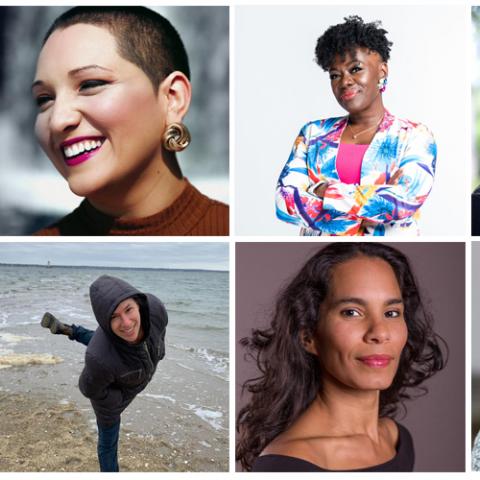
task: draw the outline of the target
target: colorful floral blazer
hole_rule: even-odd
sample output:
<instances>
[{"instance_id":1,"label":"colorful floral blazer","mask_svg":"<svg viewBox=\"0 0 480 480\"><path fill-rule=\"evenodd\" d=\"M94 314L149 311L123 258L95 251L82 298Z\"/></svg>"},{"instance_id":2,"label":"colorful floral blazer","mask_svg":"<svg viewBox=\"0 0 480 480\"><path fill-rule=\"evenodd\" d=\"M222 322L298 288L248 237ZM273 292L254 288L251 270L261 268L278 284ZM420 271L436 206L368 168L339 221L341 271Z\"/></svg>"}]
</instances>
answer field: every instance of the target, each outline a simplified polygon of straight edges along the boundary
<instances>
[{"instance_id":1,"label":"colorful floral blazer","mask_svg":"<svg viewBox=\"0 0 480 480\"><path fill-rule=\"evenodd\" d=\"M301 235L397 235L401 234L418 235L417 221L419 216L419 209L431 191L435 171L436 155L436 145L431 132L423 125L396 118L387 111L363 159L360 184L345 184L340 181L336 167L336 158L342 133L346 127L348 117L331 118L307 123L301 130L296 140L291 154L279 177L276 195L276 211L279 219L302 226ZM316 196L313 189L325 181L328 185L323 198Z\"/></svg>"}]
</instances>

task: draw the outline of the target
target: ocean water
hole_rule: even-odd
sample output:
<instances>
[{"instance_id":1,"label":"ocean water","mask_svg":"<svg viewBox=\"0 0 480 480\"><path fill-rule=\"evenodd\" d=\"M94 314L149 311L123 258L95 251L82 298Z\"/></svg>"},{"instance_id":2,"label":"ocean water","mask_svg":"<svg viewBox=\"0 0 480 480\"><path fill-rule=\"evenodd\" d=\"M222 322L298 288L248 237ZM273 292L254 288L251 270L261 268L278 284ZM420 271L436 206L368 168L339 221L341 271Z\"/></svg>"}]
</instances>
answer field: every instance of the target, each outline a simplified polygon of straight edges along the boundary
<instances>
[{"instance_id":1,"label":"ocean water","mask_svg":"<svg viewBox=\"0 0 480 480\"><path fill-rule=\"evenodd\" d=\"M15 367L0 370L0 391L46 391L57 394L59 401L75 401L86 414L94 429L95 419L88 401L78 391L78 377L83 367L85 347L61 335L53 335L39 325L43 312L49 311L66 323L75 323L94 330L97 326L89 301L89 285L103 273L122 278L142 291L154 294L164 302L169 316L166 340L166 357L158 365L156 374L149 385L126 410L122 417L122 425L134 432L147 435L158 435L175 446L191 449L195 454L216 457L228 453L228 377L229 373L228 328L229 289L227 272L168 270L22 266L0 265L0 354L46 354L58 356L62 360L59 364Z\"/></svg>"}]
</instances>

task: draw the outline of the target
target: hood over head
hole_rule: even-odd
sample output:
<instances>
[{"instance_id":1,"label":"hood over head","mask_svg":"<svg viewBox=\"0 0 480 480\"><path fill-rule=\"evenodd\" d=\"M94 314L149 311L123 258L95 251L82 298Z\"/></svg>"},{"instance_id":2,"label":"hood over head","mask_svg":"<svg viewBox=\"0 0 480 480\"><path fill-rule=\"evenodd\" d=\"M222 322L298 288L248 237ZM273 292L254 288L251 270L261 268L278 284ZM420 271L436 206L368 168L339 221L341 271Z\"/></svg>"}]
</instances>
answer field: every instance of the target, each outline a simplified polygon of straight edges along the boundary
<instances>
[{"instance_id":1,"label":"hood over head","mask_svg":"<svg viewBox=\"0 0 480 480\"><path fill-rule=\"evenodd\" d=\"M119 278L107 275L102 275L90 285L90 300L97 321L100 326L108 337L116 342L120 342L127 345L128 343L112 332L111 325L111 317L114 311L119 304L128 298L135 298L140 308L140 314L143 331L146 339L148 337L150 329L149 312L148 304L146 295L125 281Z\"/></svg>"}]
</instances>

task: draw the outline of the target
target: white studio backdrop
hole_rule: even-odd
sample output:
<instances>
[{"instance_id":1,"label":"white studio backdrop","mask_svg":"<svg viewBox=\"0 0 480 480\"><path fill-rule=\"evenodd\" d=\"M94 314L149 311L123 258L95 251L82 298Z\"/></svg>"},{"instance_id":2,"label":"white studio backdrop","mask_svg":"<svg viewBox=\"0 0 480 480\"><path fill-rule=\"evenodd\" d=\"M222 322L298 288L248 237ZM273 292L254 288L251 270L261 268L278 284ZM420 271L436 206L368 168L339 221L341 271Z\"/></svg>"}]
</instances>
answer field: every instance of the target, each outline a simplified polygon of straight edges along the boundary
<instances>
[{"instance_id":1,"label":"white studio backdrop","mask_svg":"<svg viewBox=\"0 0 480 480\"><path fill-rule=\"evenodd\" d=\"M467 227L466 199L469 195L466 178L470 155L470 141L466 129L468 89L467 70L469 20L463 5L405 6L283 6L237 7L235 11L235 159L236 233L240 235L298 235L299 227L282 222L275 217L274 195L277 179L301 127L308 121L347 114L336 102L331 90L328 75L314 62L314 51L317 39L329 26L343 22L344 16L359 15L366 21L380 20L393 44L389 64L389 83L384 96L384 104L389 111L399 117L426 124L434 134L438 150L436 177L432 192L421 210L420 230L422 235L464 235Z\"/></svg>"}]
</instances>

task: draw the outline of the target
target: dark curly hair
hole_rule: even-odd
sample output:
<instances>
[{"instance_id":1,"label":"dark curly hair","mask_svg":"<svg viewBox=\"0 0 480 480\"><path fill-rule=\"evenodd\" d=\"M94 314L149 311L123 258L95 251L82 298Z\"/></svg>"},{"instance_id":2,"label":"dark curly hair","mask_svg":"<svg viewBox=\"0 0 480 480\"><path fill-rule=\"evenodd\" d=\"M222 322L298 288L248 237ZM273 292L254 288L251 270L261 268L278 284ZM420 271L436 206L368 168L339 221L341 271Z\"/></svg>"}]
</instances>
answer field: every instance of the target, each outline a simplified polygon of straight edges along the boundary
<instances>
[{"instance_id":1,"label":"dark curly hair","mask_svg":"<svg viewBox=\"0 0 480 480\"><path fill-rule=\"evenodd\" d=\"M449 347L432 329L432 318L423 303L407 258L393 247L373 242L339 242L325 247L309 259L292 281L279 293L269 329L253 329L251 337L243 338L240 342L255 361L261 374L257 377L246 381L242 388L242 393L246 390L251 393L250 402L239 411L236 425L239 438L236 449L236 458L246 470L250 470L254 460L275 437L289 428L322 390L322 377L318 358L306 351L302 342L302 335L313 335L320 320L319 316L320 306L327 296L333 269L338 265L354 257L363 256L382 259L392 267L401 290L408 333L407 342L402 352L397 372L390 387L380 392L380 416L395 415L405 400L424 394L427 390L419 385L445 366Z\"/></svg>"},{"instance_id":2,"label":"dark curly hair","mask_svg":"<svg viewBox=\"0 0 480 480\"><path fill-rule=\"evenodd\" d=\"M363 47L376 52L381 56L383 61L387 62L390 56L390 48L393 44L386 37L387 31L380 27L381 23L380 21L365 23L361 17L354 15L344 18L345 22L329 27L322 36L318 38L315 53L316 62L322 67L324 71L328 71L337 55L344 59L347 53L353 54L356 47Z\"/></svg>"}]
</instances>

